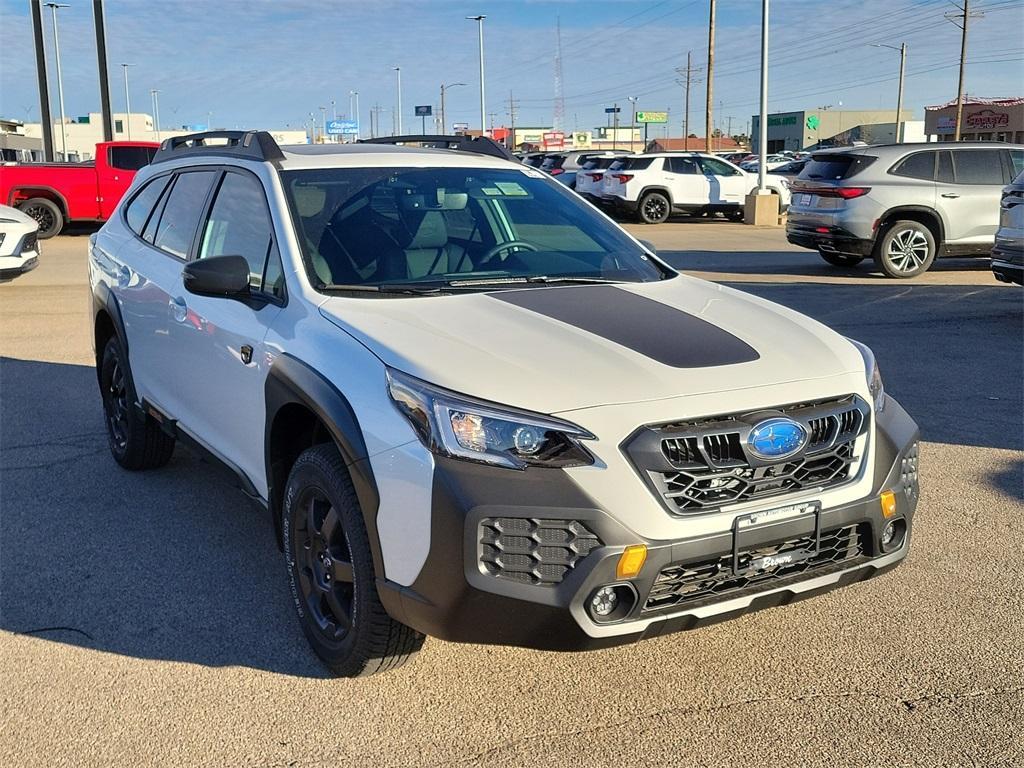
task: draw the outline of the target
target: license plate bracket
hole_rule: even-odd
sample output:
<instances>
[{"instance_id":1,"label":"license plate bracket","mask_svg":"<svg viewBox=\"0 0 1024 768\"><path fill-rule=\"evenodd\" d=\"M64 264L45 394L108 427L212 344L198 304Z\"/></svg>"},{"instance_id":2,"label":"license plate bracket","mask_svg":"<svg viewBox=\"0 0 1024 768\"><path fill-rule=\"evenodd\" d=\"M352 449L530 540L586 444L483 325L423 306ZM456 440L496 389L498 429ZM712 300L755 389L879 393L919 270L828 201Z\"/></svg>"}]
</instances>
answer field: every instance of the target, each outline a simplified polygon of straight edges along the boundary
<instances>
[{"instance_id":1,"label":"license plate bracket","mask_svg":"<svg viewBox=\"0 0 1024 768\"><path fill-rule=\"evenodd\" d=\"M818 556L821 550L821 502L814 501L741 515L734 519L732 533L732 573L737 576L760 571L780 565L789 565ZM774 525L784 522L802 519L813 515L813 548L792 550L775 556L757 558L745 567L740 569L740 556L744 532L760 530L765 526Z\"/></svg>"}]
</instances>

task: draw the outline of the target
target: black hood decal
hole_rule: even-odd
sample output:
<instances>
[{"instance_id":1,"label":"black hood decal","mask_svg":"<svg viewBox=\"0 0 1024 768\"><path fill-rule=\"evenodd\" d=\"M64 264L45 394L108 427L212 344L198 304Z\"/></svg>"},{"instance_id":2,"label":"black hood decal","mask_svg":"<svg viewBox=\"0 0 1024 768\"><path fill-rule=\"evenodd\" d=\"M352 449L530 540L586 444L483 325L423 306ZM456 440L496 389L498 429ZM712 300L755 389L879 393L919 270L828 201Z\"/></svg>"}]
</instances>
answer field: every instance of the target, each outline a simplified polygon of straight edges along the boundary
<instances>
[{"instance_id":1,"label":"black hood decal","mask_svg":"<svg viewBox=\"0 0 1024 768\"><path fill-rule=\"evenodd\" d=\"M759 359L757 351L740 339L726 331L697 317L646 297L609 285L594 285L503 291L492 293L490 297L574 326L627 348L663 364L677 368L703 368L750 362Z\"/></svg>"}]
</instances>

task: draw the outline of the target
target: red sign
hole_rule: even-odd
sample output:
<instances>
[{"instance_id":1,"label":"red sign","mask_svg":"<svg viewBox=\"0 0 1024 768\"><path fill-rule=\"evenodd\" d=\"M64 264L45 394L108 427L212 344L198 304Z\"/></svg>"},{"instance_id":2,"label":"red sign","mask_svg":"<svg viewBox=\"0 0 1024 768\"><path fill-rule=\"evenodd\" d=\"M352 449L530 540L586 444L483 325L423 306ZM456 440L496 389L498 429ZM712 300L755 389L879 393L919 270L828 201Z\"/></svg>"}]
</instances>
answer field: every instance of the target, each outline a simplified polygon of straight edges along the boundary
<instances>
[{"instance_id":1,"label":"red sign","mask_svg":"<svg viewBox=\"0 0 1024 768\"><path fill-rule=\"evenodd\" d=\"M1008 113L998 113L990 109L985 109L971 114L966 117L966 122L969 127L976 129L992 129L1009 126L1009 117Z\"/></svg>"},{"instance_id":2,"label":"red sign","mask_svg":"<svg viewBox=\"0 0 1024 768\"><path fill-rule=\"evenodd\" d=\"M564 147L565 137L564 132L556 131L546 132L542 134L543 143L546 149L559 149Z\"/></svg>"}]
</instances>

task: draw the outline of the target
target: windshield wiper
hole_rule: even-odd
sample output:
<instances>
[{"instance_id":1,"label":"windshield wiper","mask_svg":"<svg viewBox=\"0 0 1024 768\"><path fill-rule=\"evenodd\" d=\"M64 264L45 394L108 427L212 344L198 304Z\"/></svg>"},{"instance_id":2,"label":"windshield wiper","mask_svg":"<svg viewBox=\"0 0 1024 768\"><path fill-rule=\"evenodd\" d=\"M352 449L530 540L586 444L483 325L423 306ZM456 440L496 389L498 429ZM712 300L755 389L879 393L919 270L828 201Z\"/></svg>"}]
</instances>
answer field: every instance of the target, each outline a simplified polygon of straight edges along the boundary
<instances>
[{"instance_id":1,"label":"windshield wiper","mask_svg":"<svg viewBox=\"0 0 1024 768\"><path fill-rule=\"evenodd\" d=\"M488 278L455 280L449 281L446 285L453 288L511 285L567 283L596 284L608 284L619 283L624 281L603 278L576 276L556 276L537 275L533 276L515 276Z\"/></svg>"},{"instance_id":2,"label":"windshield wiper","mask_svg":"<svg viewBox=\"0 0 1024 768\"><path fill-rule=\"evenodd\" d=\"M326 284L322 283L316 286L319 291L344 292L359 292L398 295L427 295L440 293L442 289L438 287L364 284Z\"/></svg>"}]
</instances>

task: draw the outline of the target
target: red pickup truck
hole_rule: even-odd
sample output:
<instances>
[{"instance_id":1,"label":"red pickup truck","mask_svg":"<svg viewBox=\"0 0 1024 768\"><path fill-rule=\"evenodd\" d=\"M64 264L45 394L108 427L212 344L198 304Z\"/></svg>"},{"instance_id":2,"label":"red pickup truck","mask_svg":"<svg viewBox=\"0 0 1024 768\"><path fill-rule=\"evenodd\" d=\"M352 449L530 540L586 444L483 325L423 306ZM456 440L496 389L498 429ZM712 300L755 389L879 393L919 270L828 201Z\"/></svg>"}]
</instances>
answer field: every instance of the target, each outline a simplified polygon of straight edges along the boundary
<instances>
[{"instance_id":1,"label":"red pickup truck","mask_svg":"<svg viewBox=\"0 0 1024 768\"><path fill-rule=\"evenodd\" d=\"M105 142L96 145L95 161L79 163L61 163L0 165L0 201L21 210L39 221L38 237L42 239L56 236L69 221L101 222L109 218L131 183L137 170L150 162L159 145L153 142Z\"/></svg>"}]
</instances>

